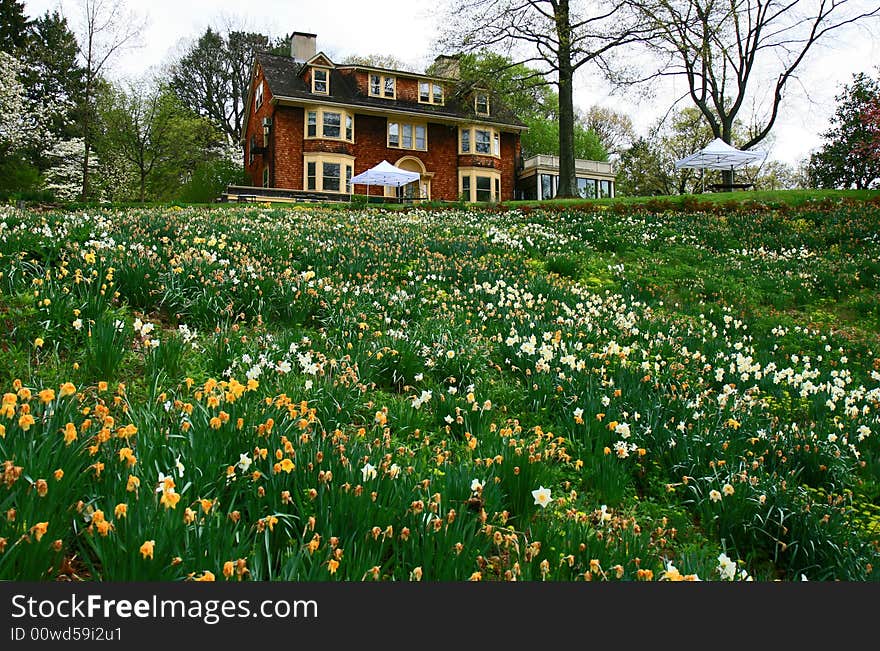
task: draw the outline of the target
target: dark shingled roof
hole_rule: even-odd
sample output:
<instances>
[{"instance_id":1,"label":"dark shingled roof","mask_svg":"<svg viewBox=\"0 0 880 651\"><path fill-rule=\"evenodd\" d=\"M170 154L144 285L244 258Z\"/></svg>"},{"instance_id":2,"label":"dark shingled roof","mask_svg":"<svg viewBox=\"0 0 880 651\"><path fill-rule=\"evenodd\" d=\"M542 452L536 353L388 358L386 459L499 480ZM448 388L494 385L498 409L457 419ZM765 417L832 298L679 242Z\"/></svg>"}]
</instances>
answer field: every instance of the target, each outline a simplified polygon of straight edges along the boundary
<instances>
[{"instance_id":1,"label":"dark shingled roof","mask_svg":"<svg viewBox=\"0 0 880 651\"><path fill-rule=\"evenodd\" d=\"M439 118L465 119L477 122L486 122L518 128L526 127L505 105L503 101L490 91L490 116L477 115L468 95L473 88L469 83L449 79L444 105L440 106L408 101L379 98L361 94L352 78L337 69L330 70L330 96L314 95L301 76L304 65L289 57L260 52L256 54L256 61L261 67L273 95L277 96L314 102L325 100L336 103L373 109L390 109L418 114L427 117L433 115ZM389 72L403 76L422 77L416 73ZM343 66L348 69L360 68L364 66ZM438 79L425 74L425 79Z\"/></svg>"}]
</instances>

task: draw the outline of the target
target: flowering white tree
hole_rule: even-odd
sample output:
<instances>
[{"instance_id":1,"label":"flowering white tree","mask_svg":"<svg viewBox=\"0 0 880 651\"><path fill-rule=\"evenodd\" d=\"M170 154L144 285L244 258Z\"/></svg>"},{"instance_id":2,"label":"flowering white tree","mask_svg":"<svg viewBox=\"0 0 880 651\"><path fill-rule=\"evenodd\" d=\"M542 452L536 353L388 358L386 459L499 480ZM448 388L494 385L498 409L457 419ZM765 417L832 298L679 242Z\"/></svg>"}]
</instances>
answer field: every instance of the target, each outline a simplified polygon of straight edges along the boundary
<instances>
[{"instance_id":1,"label":"flowering white tree","mask_svg":"<svg viewBox=\"0 0 880 651\"><path fill-rule=\"evenodd\" d=\"M51 166L45 171L45 189L50 190L57 201L76 201L80 196L82 184L82 163L85 150L83 138L72 138L74 139L57 141L46 153L47 158L51 161ZM89 164L92 171L96 171L98 164L97 158L92 157Z\"/></svg>"},{"instance_id":2,"label":"flowering white tree","mask_svg":"<svg viewBox=\"0 0 880 651\"><path fill-rule=\"evenodd\" d=\"M40 117L41 113L38 106L27 98L20 76L22 71L19 61L7 53L0 51L0 156L12 154L38 141L44 133L44 126Z\"/></svg>"}]
</instances>

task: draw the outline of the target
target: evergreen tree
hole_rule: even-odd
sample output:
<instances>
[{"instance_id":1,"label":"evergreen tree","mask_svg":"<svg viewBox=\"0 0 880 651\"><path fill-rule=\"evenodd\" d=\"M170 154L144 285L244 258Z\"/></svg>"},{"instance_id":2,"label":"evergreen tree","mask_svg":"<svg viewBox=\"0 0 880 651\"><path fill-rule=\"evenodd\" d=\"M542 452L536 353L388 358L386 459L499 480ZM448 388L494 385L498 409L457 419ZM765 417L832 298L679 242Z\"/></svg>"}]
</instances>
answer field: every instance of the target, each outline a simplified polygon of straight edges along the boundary
<instances>
[{"instance_id":1,"label":"evergreen tree","mask_svg":"<svg viewBox=\"0 0 880 651\"><path fill-rule=\"evenodd\" d=\"M24 3L17 0L0 0L0 50L16 56L23 52L27 47L29 22L24 11Z\"/></svg>"},{"instance_id":2,"label":"evergreen tree","mask_svg":"<svg viewBox=\"0 0 880 651\"><path fill-rule=\"evenodd\" d=\"M77 61L77 38L69 28L66 18L56 11L46 13L31 24L29 46L23 56L23 69L22 78L28 97L33 101L42 104L49 134L56 139L66 140L82 133L78 125L80 115L85 71Z\"/></svg>"}]
</instances>

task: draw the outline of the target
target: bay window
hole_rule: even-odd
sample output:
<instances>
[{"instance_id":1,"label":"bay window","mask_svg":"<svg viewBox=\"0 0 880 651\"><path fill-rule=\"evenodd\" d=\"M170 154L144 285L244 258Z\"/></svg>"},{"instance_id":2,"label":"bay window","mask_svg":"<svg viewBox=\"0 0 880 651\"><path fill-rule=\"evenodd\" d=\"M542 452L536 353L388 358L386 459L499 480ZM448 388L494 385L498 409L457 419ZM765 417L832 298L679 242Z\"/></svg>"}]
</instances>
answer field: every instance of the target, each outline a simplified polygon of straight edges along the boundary
<instances>
[{"instance_id":1,"label":"bay window","mask_svg":"<svg viewBox=\"0 0 880 651\"><path fill-rule=\"evenodd\" d=\"M460 129L459 148L459 154L465 154L472 153L482 155L487 155L495 157L500 157L500 132L493 128L489 127L472 127L463 127Z\"/></svg>"},{"instance_id":2,"label":"bay window","mask_svg":"<svg viewBox=\"0 0 880 651\"><path fill-rule=\"evenodd\" d=\"M306 109L305 138L320 138L344 140L354 142L354 123L353 114L341 109L332 109L320 107Z\"/></svg>"},{"instance_id":3,"label":"bay window","mask_svg":"<svg viewBox=\"0 0 880 651\"><path fill-rule=\"evenodd\" d=\"M354 157L339 154L307 153L304 156L304 186L306 190L337 193L351 193L351 179L353 175Z\"/></svg>"},{"instance_id":4,"label":"bay window","mask_svg":"<svg viewBox=\"0 0 880 651\"><path fill-rule=\"evenodd\" d=\"M477 201L486 202L495 202L501 200L501 175L499 171L490 168L468 167L460 167L459 172L459 195L464 201L473 202Z\"/></svg>"}]
</instances>

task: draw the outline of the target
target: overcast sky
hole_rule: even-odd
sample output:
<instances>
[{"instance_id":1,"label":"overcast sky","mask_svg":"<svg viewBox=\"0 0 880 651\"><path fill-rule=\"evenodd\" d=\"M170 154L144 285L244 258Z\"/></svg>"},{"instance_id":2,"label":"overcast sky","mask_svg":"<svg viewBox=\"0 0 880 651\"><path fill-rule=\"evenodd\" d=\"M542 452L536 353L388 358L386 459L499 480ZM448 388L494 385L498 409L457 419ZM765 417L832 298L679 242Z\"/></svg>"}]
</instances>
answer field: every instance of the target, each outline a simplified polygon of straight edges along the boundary
<instances>
[{"instance_id":1,"label":"overcast sky","mask_svg":"<svg viewBox=\"0 0 880 651\"><path fill-rule=\"evenodd\" d=\"M433 60L431 49L439 18L435 10L441 3L436 0L408 0L404 2L388 0L260 0L249 4L236 0L127 0L127 5L134 13L148 20L140 47L121 53L111 71L111 77L136 77L165 63L210 25L221 26L227 21L273 36L299 31L317 33L317 47L333 58L341 59L349 55L389 54L421 71ZM834 97L856 72L864 72L876 78L880 64L880 38L872 38L863 30L855 30L845 39L827 41L823 49L815 52L799 76L799 84L791 84L773 133L770 158L795 164L821 143L820 133L825 129L835 106ZM582 111L597 103L628 113L641 136L647 132L648 126L667 111L672 101L684 92L685 86L666 87L651 100L615 96L602 80L587 72L580 72L576 78L575 105ZM58 8L73 22L79 6L78 0L25 0L25 10L31 18Z\"/></svg>"}]
</instances>

